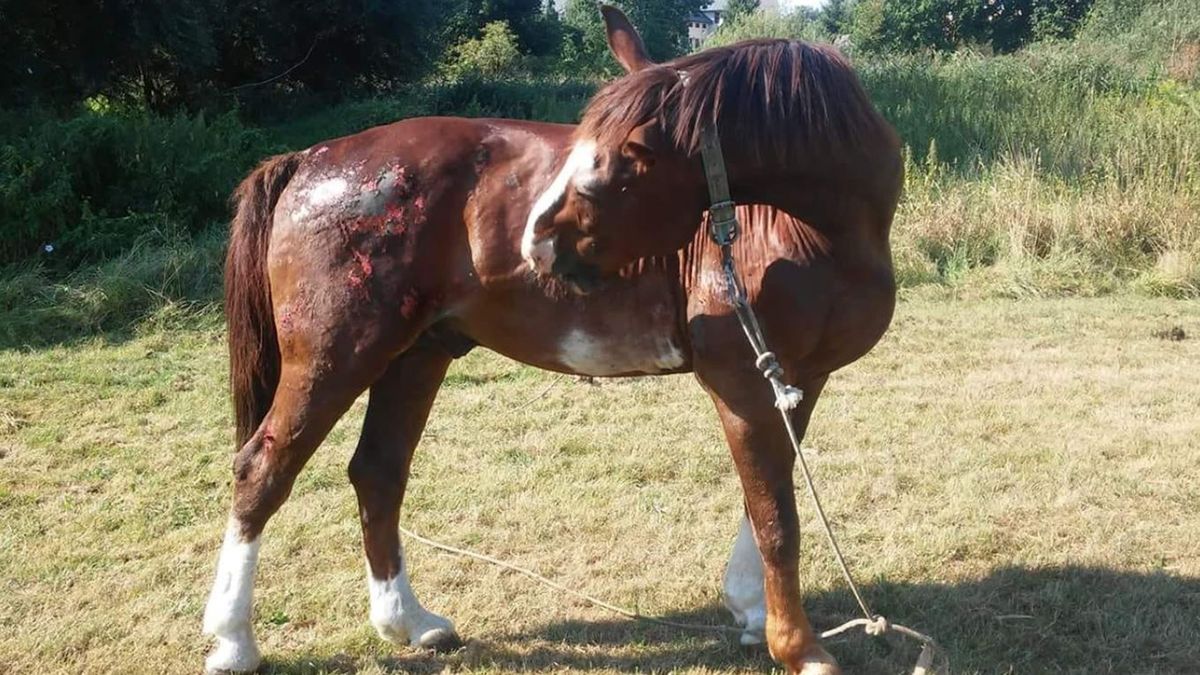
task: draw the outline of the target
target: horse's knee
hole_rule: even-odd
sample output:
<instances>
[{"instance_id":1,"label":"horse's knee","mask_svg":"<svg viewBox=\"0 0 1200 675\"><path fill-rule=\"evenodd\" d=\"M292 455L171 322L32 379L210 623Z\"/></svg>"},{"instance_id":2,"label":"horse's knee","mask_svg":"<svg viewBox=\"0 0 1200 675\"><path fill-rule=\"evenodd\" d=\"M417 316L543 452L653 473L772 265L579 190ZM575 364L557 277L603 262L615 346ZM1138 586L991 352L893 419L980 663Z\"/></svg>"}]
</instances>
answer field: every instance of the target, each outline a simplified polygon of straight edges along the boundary
<instances>
[{"instance_id":1,"label":"horse's knee","mask_svg":"<svg viewBox=\"0 0 1200 675\"><path fill-rule=\"evenodd\" d=\"M789 518L783 518L783 514L779 514L766 523L755 526L755 537L758 549L763 565L768 568L787 568L794 567L799 557L799 535L798 524Z\"/></svg>"},{"instance_id":2,"label":"horse's knee","mask_svg":"<svg viewBox=\"0 0 1200 675\"><path fill-rule=\"evenodd\" d=\"M347 465L347 475L352 485L358 489L375 489L382 485L387 485L396 481L396 475L390 462L384 460L376 453L360 444Z\"/></svg>"}]
</instances>

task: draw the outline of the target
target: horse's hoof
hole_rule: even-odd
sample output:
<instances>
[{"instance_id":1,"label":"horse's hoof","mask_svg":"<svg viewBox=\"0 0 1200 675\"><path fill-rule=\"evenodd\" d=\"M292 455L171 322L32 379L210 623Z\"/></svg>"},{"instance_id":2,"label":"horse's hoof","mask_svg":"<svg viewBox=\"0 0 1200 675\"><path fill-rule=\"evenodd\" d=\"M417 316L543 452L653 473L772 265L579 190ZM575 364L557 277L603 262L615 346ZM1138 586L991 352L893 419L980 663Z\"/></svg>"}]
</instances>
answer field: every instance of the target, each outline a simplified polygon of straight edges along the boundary
<instances>
[{"instance_id":1,"label":"horse's hoof","mask_svg":"<svg viewBox=\"0 0 1200 675\"><path fill-rule=\"evenodd\" d=\"M741 645L746 646L752 646L764 644L766 640L762 627L744 630L741 634L739 640Z\"/></svg>"},{"instance_id":2,"label":"horse's hoof","mask_svg":"<svg viewBox=\"0 0 1200 675\"><path fill-rule=\"evenodd\" d=\"M262 662L261 655L253 638L233 640L217 637L217 647L210 653L205 662L205 675L231 675L237 673L250 673L256 671Z\"/></svg>"},{"instance_id":3,"label":"horse's hoof","mask_svg":"<svg viewBox=\"0 0 1200 675\"><path fill-rule=\"evenodd\" d=\"M801 661L800 668L797 672L801 675L841 675L841 671L835 659L823 648L819 645L815 645L806 651Z\"/></svg>"},{"instance_id":4,"label":"horse's hoof","mask_svg":"<svg viewBox=\"0 0 1200 675\"><path fill-rule=\"evenodd\" d=\"M453 628L438 627L426 631L419 636L414 645L422 648L431 650L437 653L445 653L455 651L463 646L463 642L459 636Z\"/></svg>"}]
</instances>

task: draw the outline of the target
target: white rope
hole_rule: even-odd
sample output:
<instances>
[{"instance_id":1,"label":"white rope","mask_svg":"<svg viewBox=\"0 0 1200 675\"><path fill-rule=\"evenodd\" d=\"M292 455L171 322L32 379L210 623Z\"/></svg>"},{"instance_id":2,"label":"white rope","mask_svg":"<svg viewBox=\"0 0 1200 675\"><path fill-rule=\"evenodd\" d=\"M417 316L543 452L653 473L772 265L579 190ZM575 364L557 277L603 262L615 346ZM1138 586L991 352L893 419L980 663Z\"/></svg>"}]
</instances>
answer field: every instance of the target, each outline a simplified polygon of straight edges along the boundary
<instances>
[{"instance_id":1,"label":"white rope","mask_svg":"<svg viewBox=\"0 0 1200 675\"><path fill-rule=\"evenodd\" d=\"M700 630L736 634L741 634L743 630L730 626L684 623L651 617L607 602L595 597L567 587L527 568L483 554L437 542L409 530L401 525L397 528L405 536L438 550L488 563L520 574L561 592L620 615L633 619L670 627L691 630Z\"/></svg>"}]
</instances>

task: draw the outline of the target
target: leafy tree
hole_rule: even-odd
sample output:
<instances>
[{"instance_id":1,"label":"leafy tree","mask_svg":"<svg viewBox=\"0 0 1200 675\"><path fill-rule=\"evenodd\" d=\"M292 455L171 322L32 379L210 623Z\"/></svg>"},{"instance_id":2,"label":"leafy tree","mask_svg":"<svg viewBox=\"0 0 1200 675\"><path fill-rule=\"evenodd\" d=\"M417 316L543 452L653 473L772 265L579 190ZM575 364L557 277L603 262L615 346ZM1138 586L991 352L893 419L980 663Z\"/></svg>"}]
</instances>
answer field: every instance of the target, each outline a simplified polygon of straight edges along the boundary
<instances>
[{"instance_id":1,"label":"leafy tree","mask_svg":"<svg viewBox=\"0 0 1200 675\"><path fill-rule=\"evenodd\" d=\"M729 0L726 7L725 20L736 20L741 17L754 13L758 9L760 4L759 0Z\"/></svg>"},{"instance_id":2,"label":"leafy tree","mask_svg":"<svg viewBox=\"0 0 1200 675\"><path fill-rule=\"evenodd\" d=\"M857 0L852 7L849 25L849 32L855 45L869 51L882 51L888 47L890 41L885 32L885 0Z\"/></svg>"},{"instance_id":3,"label":"leafy tree","mask_svg":"<svg viewBox=\"0 0 1200 675\"><path fill-rule=\"evenodd\" d=\"M832 37L850 32L852 4L847 0L827 0L826 4L819 10L818 20L825 31Z\"/></svg>"},{"instance_id":4,"label":"leafy tree","mask_svg":"<svg viewBox=\"0 0 1200 675\"><path fill-rule=\"evenodd\" d=\"M158 111L182 107L196 107L239 91L238 86L270 80L271 85L302 89L327 96L338 96L357 89L376 89L396 81L418 76L433 61L439 48L436 26L442 23L444 11L439 5L421 0L196 0L182 3L174 0L0 0L0 39L15 55L0 64L0 104L43 104L65 106L96 95Z\"/></svg>"},{"instance_id":5,"label":"leafy tree","mask_svg":"<svg viewBox=\"0 0 1200 675\"><path fill-rule=\"evenodd\" d=\"M623 0L613 3L624 11L639 31L651 57L657 61L668 60L686 52L689 46L687 42L687 21L692 14L709 4L709 0ZM580 63L596 68L609 68L613 60L608 56L603 23L596 0L567 0L564 10L563 23L570 28L570 38L577 43Z\"/></svg>"},{"instance_id":6,"label":"leafy tree","mask_svg":"<svg viewBox=\"0 0 1200 675\"><path fill-rule=\"evenodd\" d=\"M772 12L756 12L749 14L744 14L724 21L721 25L706 41L706 46L721 46L744 40L758 38L780 38L813 41L827 39L819 23L802 12L792 12L784 14Z\"/></svg>"},{"instance_id":7,"label":"leafy tree","mask_svg":"<svg viewBox=\"0 0 1200 675\"><path fill-rule=\"evenodd\" d=\"M570 70L580 74L598 71L602 73L613 73L618 70L612 58L608 56L604 25L596 0L567 0L563 10L562 20L564 27L563 59Z\"/></svg>"},{"instance_id":8,"label":"leafy tree","mask_svg":"<svg viewBox=\"0 0 1200 675\"><path fill-rule=\"evenodd\" d=\"M466 76L499 77L512 74L518 68L521 56L517 46L517 36L504 21L494 21L485 25L480 36L463 41L449 51L447 62L443 68L444 74L457 79Z\"/></svg>"},{"instance_id":9,"label":"leafy tree","mask_svg":"<svg viewBox=\"0 0 1200 675\"><path fill-rule=\"evenodd\" d=\"M1068 37L1076 31L1092 4L1092 0L904 0L858 0L852 11L851 28L857 43L865 48L880 51L951 50L966 44L987 44L996 52L1011 52L1036 39L1050 37Z\"/></svg>"},{"instance_id":10,"label":"leafy tree","mask_svg":"<svg viewBox=\"0 0 1200 675\"><path fill-rule=\"evenodd\" d=\"M445 33L451 43L477 36L486 24L499 21L506 23L515 34L519 48L528 53L540 56L556 52L560 46L561 35L556 14L551 3L549 12L544 0L452 0L445 4L449 7Z\"/></svg>"}]
</instances>

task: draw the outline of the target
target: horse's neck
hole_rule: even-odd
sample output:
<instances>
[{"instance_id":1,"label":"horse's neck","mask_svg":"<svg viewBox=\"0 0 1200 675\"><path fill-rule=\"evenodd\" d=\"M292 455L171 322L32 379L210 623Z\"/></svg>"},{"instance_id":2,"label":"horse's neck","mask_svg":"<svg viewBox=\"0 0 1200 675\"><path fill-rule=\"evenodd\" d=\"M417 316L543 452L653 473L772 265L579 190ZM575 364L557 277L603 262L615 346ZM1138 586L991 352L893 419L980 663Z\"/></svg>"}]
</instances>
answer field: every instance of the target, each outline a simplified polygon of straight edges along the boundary
<instances>
[{"instance_id":1,"label":"horse's neck","mask_svg":"<svg viewBox=\"0 0 1200 675\"><path fill-rule=\"evenodd\" d=\"M831 254L830 239L816 228L776 208L759 204L737 207L739 234L733 246L734 261L742 275L760 275L770 265L779 260L809 262ZM682 251L682 279L689 288L696 286L720 271L721 252L719 246L710 236L707 217L701 224L689 245Z\"/></svg>"}]
</instances>

